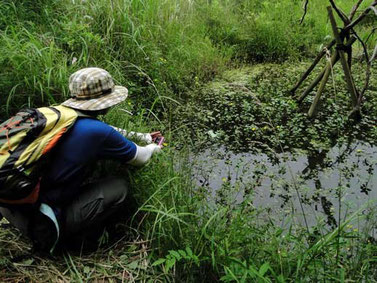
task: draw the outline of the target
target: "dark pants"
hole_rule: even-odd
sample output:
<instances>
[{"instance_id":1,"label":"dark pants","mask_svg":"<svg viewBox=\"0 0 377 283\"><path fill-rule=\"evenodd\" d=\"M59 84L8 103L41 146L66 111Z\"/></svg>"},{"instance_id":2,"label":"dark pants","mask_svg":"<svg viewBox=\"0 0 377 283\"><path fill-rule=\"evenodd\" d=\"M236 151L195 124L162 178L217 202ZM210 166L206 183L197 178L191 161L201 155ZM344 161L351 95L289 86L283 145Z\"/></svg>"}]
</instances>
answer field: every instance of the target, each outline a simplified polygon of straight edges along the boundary
<instances>
[{"instance_id":1,"label":"dark pants","mask_svg":"<svg viewBox=\"0 0 377 283\"><path fill-rule=\"evenodd\" d=\"M115 218L119 218L116 212L121 212L124 207L128 189L126 181L120 178L111 177L83 186L80 190L81 192L72 202L61 208L61 215L59 218L59 222L61 230L61 239L67 238L85 236L89 234L93 231L97 231ZM17 228L24 234L28 235L28 228L30 221L30 213L15 209L0 208L0 212L11 224Z\"/></svg>"}]
</instances>

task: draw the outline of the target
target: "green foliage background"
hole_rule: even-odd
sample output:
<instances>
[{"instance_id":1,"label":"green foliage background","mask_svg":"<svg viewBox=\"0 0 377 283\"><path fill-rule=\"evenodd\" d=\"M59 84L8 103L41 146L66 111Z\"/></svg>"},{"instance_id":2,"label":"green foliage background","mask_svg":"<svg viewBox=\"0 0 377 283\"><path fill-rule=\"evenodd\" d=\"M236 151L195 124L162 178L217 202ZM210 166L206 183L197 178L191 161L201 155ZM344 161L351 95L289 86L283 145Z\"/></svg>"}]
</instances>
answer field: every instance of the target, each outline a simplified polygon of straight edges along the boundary
<instances>
[{"instance_id":1,"label":"green foliage background","mask_svg":"<svg viewBox=\"0 0 377 283\"><path fill-rule=\"evenodd\" d=\"M88 281L100 278L121 278L126 272L137 281L176 281L293 282L298 280L304 282L327 280L345 282L345 279L373 281L376 275L376 248L369 230L357 232L346 228L347 224L359 216L350 214L346 221L331 231L322 223L308 231L294 222L289 229L278 228L270 219L264 220L259 217L259 211L252 206L252 194L236 208L226 198L214 209L208 201L208 192L196 188L192 181L187 148L194 144L177 117L190 118L196 110L199 117L192 123L207 127L209 115L195 109L202 104L239 113L238 105L230 105L231 101L211 85L201 97L202 85L223 74L227 70L247 64L288 61L293 64L312 57L331 37L326 15L327 0L310 0L308 13L302 25L298 24L303 13L301 0L56 0L2 0L0 5L0 120L4 119L22 107L58 103L69 97L68 80L70 74L83 67L96 66L107 69L118 83L129 88L130 98L106 116L105 121L117 126L145 132L161 128L170 143L163 153L142 170L117 168L121 174L127 174L132 185L134 198L138 208L130 224L121 232L146 241L120 242L110 252L102 247L95 255L86 257L66 255L57 259L13 265L10 260L13 254L20 253L19 244L13 241L15 235L0 231L0 277L11 280L65 280ZM267 70L261 75L261 84L257 81L249 84L260 87L261 99L273 109L282 109L279 115L297 115L290 123L295 131L305 132L307 123L302 113L297 114L297 107L291 99L284 98L285 93L262 79L273 76L277 82L281 77L281 73ZM245 124L264 142L266 128L251 124L246 116ZM235 123L230 114L208 124L215 128L227 123ZM365 39L374 21L369 19L359 27L360 35ZM256 117L265 117L253 103L241 105ZM354 1L342 0L337 2L344 11L349 12ZM235 189L226 181L222 189L225 195ZM280 129L277 135L290 138L290 133ZM339 124L330 119L325 130ZM371 96L368 108L373 109L375 99ZM369 41L369 48L377 40L374 34ZM277 84L286 89L288 80ZM315 125L321 130L322 123L316 121ZM327 104L326 111L330 112L334 109ZM132 111L135 115L131 116L122 110ZM112 164L106 168L113 172L114 168ZM242 99L250 98L247 92ZM295 126L305 125L304 130Z\"/></svg>"},{"instance_id":2,"label":"green foliage background","mask_svg":"<svg viewBox=\"0 0 377 283\"><path fill-rule=\"evenodd\" d=\"M0 117L4 117L21 106L38 106L48 103L58 103L68 96L67 81L70 74L80 68L90 66L99 66L110 71L119 84L124 84L129 88L132 100L142 107L151 105L159 96L159 104L165 103L161 95L181 100L199 82L205 82L223 71L226 66L245 61L280 61L314 54L320 45L329 39L329 27L325 15L326 1L314 0L310 1L309 12L303 24L299 25L302 12L301 1L266 1L244 0L235 1L127 0L70 1L66 0L56 1L39 0L35 1L15 1L5 0L0 3L0 94L2 108L0 112ZM346 12L352 7L352 1L337 1Z\"/></svg>"}]
</instances>

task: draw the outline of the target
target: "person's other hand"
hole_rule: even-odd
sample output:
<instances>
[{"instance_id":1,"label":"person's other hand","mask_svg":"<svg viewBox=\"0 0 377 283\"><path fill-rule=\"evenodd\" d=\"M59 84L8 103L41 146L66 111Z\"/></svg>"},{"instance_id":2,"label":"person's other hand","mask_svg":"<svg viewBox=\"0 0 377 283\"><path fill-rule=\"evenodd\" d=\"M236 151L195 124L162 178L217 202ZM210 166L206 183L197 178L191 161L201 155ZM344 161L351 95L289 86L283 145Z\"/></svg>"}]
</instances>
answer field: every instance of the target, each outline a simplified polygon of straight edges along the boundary
<instances>
[{"instance_id":1,"label":"person's other hand","mask_svg":"<svg viewBox=\"0 0 377 283\"><path fill-rule=\"evenodd\" d=\"M145 147L148 148L151 152L153 156L154 153L158 153L161 152L162 146L160 146L156 144L150 144Z\"/></svg>"}]
</instances>

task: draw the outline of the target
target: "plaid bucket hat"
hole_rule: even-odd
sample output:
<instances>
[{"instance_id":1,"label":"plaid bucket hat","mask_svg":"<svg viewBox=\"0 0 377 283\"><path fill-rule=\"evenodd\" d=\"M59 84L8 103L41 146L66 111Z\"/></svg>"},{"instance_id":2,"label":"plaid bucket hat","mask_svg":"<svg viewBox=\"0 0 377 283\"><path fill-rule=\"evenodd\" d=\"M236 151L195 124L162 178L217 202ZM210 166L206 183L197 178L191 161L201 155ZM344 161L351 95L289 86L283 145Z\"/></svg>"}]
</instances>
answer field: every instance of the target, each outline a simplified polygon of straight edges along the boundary
<instances>
[{"instance_id":1,"label":"plaid bucket hat","mask_svg":"<svg viewBox=\"0 0 377 283\"><path fill-rule=\"evenodd\" d=\"M81 69L72 74L69 79L69 87L71 98L63 102L62 105L75 109L93 111L106 109L119 103L125 100L128 95L128 91L126 87L115 85L111 76L106 70L94 67Z\"/></svg>"}]
</instances>

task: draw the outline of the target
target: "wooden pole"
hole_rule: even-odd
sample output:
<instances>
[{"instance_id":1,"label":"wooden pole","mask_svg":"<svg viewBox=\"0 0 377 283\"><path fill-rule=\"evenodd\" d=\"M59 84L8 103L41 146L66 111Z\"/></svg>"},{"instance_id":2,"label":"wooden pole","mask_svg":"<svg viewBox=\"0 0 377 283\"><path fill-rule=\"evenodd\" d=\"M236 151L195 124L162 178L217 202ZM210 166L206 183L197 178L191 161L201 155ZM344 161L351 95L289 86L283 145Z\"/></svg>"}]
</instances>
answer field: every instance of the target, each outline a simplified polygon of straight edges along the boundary
<instances>
[{"instance_id":1,"label":"wooden pole","mask_svg":"<svg viewBox=\"0 0 377 283\"><path fill-rule=\"evenodd\" d=\"M377 0L376 0L366 9L363 12L358 18L345 27L344 28L342 31L342 33L350 30L355 27L358 23L362 21L367 14L372 10L373 10L376 5L377 7Z\"/></svg>"},{"instance_id":2,"label":"wooden pole","mask_svg":"<svg viewBox=\"0 0 377 283\"><path fill-rule=\"evenodd\" d=\"M335 0L329 0L330 3L332 7L338 15L339 17L343 22L345 26L349 24L350 22L350 20L348 18L342 10L338 8L334 1Z\"/></svg>"},{"instance_id":3,"label":"wooden pole","mask_svg":"<svg viewBox=\"0 0 377 283\"><path fill-rule=\"evenodd\" d=\"M354 6L351 11L349 17L350 21L351 19L351 22L358 9L364 0L359 0Z\"/></svg>"},{"instance_id":4,"label":"wooden pole","mask_svg":"<svg viewBox=\"0 0 377 283\"><path fill-rule=\"evenodd\" d=\"M334 41L336 40L332 40L326 47L322 49L322 50L317 56L311 65L301 77L297 84L290 90L290 93L293 95L303 82L309 75L322 58L326 53L326 49L331 49L336 42Z\"/></svg>"},{"instance_id":5,"label":"wooden pole","mask_svg":"<svg viewBox=\"0 0 377 283\"><path fill-rule=\"evenodd\" d=\"M339 59L337 52L335 52L332 56L330 60L331 60L331 64L326 64L322 71L316 78L307 88L303 93L298 99L297 101L300 103L304 100L309 93L314 89L324 76L327 70L330 66L334 66Z\"/></svg>"},{"instance_id":6,"label":"wooden pole","mask_svg":"<svg viewBox=\"0 0 377 283\"><path fill-rule=\"evenodd\" d=\"M319 100L322 94L329 77L332 67L333 67L332 62L333 60L331 60L334 58L334 62L338 52L336 52L332 57L332 59L328 62L324 71L324 74L320 85L317 91L316 95L310 108L308 112L309 119L310 118L312 118L315 114L316 113L315 111L317 106L319 102Z\"/></svg>"},{"instance_id":7,"label":"wooden pole","mask_svg":"<svg viewBox=\"0 0 377 283\"><path fill-rule=\"evenodd\" d=\"M346 59L344 49L343 51L340 47L337 51L338 51L340 59L344 72L348 88L351 94L351 95L352 100L354 108L357 104L358 100L358 95L353 80L348 63ZM344 46L343 43L342 39L340 37L336 23L332 10L331 6L330 6L328 7L327 7L331 25L332 25L333 33L338 47Z\"/></svg>"},{"instance_id":8,"label":"wooden pole","mask_svg":"<svg viewBox=\"0 0 377 283\"><path fill-rule=\"evenodd\" d=\"M327 64L323 70L312 83L311 85L307 87L307 88L303 93L298 99L298 102L301 103L306 97L317 85L320 82L324 75L326 70L327 67L328 69L328 65ZM339 58L338 53L336 52L332 55L331 60L331 65L333 66L338 62ZM347 47L351 47L353 43L357 40L355 37L352 37L347 41L346 46Z\"/></svg>"},{"instance_id":9,"label":"wooden pole","mask_svg":"<svg viewBox=\"0 0 377 283\"><path fill-rule=\"evenodd\" d=\"M302 76L298 82L289 92L293 95L295 92L312 71L324 55L325 54L324 49L317 55L317 56L312 64ZM368 8L364 10L362 14L355 20L344 27L340 34L341 37L343 37L365 17L373 8L373 7L377 6L377 0L375 0ZM358 2L353 8L350 14L349 20L352 20L357 10L363 1L364 0L359 0ZM334 45L336 41L332 40L325 48L329 49Z\"/></svg>"}]
</instances>

